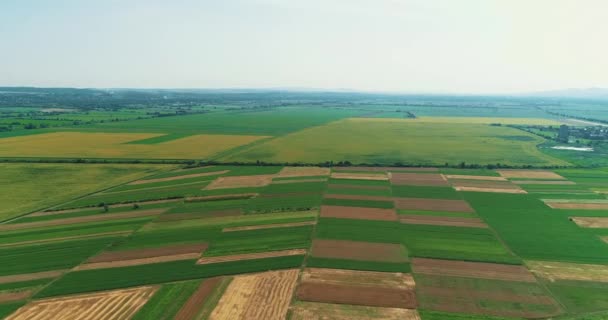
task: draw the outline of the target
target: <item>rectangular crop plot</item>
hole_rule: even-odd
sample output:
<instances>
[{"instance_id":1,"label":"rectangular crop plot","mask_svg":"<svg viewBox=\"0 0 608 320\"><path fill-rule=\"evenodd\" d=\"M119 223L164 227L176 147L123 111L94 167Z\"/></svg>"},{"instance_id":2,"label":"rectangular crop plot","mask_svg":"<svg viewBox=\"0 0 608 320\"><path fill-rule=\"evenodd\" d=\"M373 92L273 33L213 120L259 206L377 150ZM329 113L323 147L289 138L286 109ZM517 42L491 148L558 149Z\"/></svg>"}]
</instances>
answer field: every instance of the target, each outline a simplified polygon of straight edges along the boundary
<instances>
[{"instance_id":1,"label":"rectangular crop plot","mask_svg":"<svg viewBox=\"0 0 608 320\"><path fill-rule=\"evenodd\" d=\"M302 280L297 292L298 299L305 301L346 304L382 307L389 307L413 309L418 305L413 289L415 284L410 275L399 273L390 273L331 269L307 268L302 275Z\"/></svg>"},{"instance_id":2,"label":"rectangular crop plot","mask_svg":"<svg viewBox=\"0 0 608 320\"><path fill-rule=\"evenodd\" d=\"M329 168L315 167L285 167L276 175L279 177L294 177L317 176L327 176L331 173Z\"/></svg>"},{"instance_id":3,"label":"rectangular crop plot","mask_svg":"<svg viewBox=\"0 0 608 320\"><path fill-rule=\"evenodd\" d=\"M260 187L269 185L272 181L272 175L253 175L249 176L238 176L220 177L207 186L205 189L208 190L220 189L235 188Z\"/></svg>"},{"instance_id":4,"label":"rectangular crop plot","mask_svg":"<svg viewBox=\"0 0 608 320\"><path fill-rule=\"evenodd\" d=\"M389 173L391 184L396 185L428 186L449 186L448 182L442 174L426 173Z\"/></svg>"},{"instance_id":5,"label":"rectangular crop plot","mask_svg":"<svg viewBox=\"0 0 608 320\"><path fill-rule=\"evenodd\" d=\"M299 255L305 255L307 251L304 249L295 249L291 250L287 250L264 252L256 253L252 253L232 255L222 256L204 257L198 260L196 264L209 264L225 262L251 260L267 258L278 257L292 256Z\"/></svg>"},{"instance_id":6,"label":"rectangular crop plot","mask_svg":"<svg viewBox=\"0 0 608 320\"><path fill-rule=\"evenodd\" d=\"M358 219L363 220L374 220L397 221L397 215L394 209L366 208L360 207L334 206L324 205L321 208L320 216L326 218Z\"/></svg>"},{"instance_id":7,"label":"rectangular crop plot","mask_svg":"<svg viewBox=\"0 0 608 320\"><path fill-rule=\"evenodd\" d=\"M31 302L18 310L6 319L18 320L39 319L37 320L56 319L92 320L99 319L129 319L145 304L156 291L158 287L141 287L137 288L109 291L97 293L41 300Z\"/></svg>"},{"instance_id":8,"label":"rectangular crop plot","mask_svg":"<svg viewBox=\"0 0 608 320\"><path fill-rule=\"evenodd\" d=\"M546 200L545 203L550 207L554 209L565 209L588 210L608 210L608 203L604 203L586 202L588 203L580 202L560 202L556 201Z\"/></svg>"},{"instance_id":9,"label":"rectangular crop plot","mask_svg":"<svg viewBox=\"0 0 608 320\"><path fill-rule=\"evenodd\" d=\"M380 173L349 173L335 172L331 174L331 178L338 179L343 179L364 180L388 180L388 176L386 174Z\"/></svg>"},{"instance_id":10,"label":"rectangular crop plot","mask_svg":"<svg viewBox=\"0 0 608 320\"><path fill-rule=\"evenodd\" d=\"M559 180L565 180L565 178L555 172L543 170L497 170L498 173L503 177L511 179L513 178L536 179Z\"/></svg>"},{"instance_id":11,"label":"rectangular crop plot","mask_svg":"<svg viewBox=\"0 0 608 320\"><path fill-rule=\"evenodd\" d=\"M391 262L407 262L408 259L405 253L405 249L400 244L384 243L376 243L356 241L338 240L313 239L311 255L315 257L324 258L342 259L368 261Z\"/></svg>"},{"instance_id":12,"label":"rectangular crop plot","mask_svg":"<svg viewBox=\"0 0 608 320\"><path fill-rule=\"evenodd\" d=\"M292 296L293 291L296 285L299 270L295 269L290 270L274 271L250 275L236 276L229 285L208 319L256 319L275 320L285 319Z\"/></svg>"},{"instance_id":13,"label":"rectangular crop plot","mask_svg":"<svg viewBox=\"0 0 608 320\"><path fill-rule=\"evenodd\" d=\"M336 304L309 302L298 301L290 307L291 313L291 320L324 320L328 319L337 320L369 320L373 319L396 320L420 320L420 316L416 310L397 308L389 308Z\"/></svg>"},{"instance_id":14,"label":"rectangular crop plot","mask_svg":"<svg viewBox=\"0 0 608 320\"><path fill-rule=\"evenodd\" d=\"M457 179L464 180L477 180L498 181L507 181L507 178L503 177L491 176L484 176L468 175L448 174L444 176L449 180Z\"/></svg>"},{"instance_id":15,"label":"rectangular crop plot","mask_svg":"<svg viewBox=\"0 0 608 320\"><path fill-rule=\"evenodd\" d=\"M492 263L473 262L420 258L415 258L411 261L414 274L422 274L448 276L489 279L511 281L536 282L535 276L523 266L498 264Z\"/></svg>"},{"instance_id":16,"label":"rectangular crop plot","mask_svg":"<svg viewBox=\"0 0 608 320\"><path fill-rule=\"evenodd\" d=\"M562 280L595 281L593 282L608 282L608 265L585 264L561 262L541 261L526 261L526 264L534 274L551 281Z\"/></svg>"},{"instance_id":17,"label":"rectangular crop plot","mask_svg":"<svg viewBox=\"0 0 608 320\"><path fill-rule=\"evenodd\" d=\"M331 169L336 172L347 171L352 171L357 172L355 171L370 172L388 172L386 171L395 172L403 171L406 172L437 172L438 170L437 168L429 167L428 168L422 167L368 167L352 166L347 167L335 167Z\"/></svg>"},{"instance_id":18,"label":"rectangular crop plot","mask_svg":"<svg viewBox=\"0 0 608 320\"><path fill-rule=\"evenodd\" d=\"M413 198L396 198L395 201L395 205L397 209L415 210L437 211L460 212L474 212L473 208L464 200L455 200L435 199Z\"/></svg>"},{"instance_id":19,"label":"rectangular crop plot","mask_svg":"<svg viewBox=\"0 0 608 320\"><path fill-rule=\"evenodd\" d=\"M151 179L139 180L133 181L127 185L137 185L154 183L172 181L192 178L212 176L221 175L229 172L229 170L223 170L219 171L188 174L180 175L168 177Z\"/></svg>"},{"instance_id":20,"label":"rectangular crop plot","mask_svg":"<svg viewBox=\"0 0 608 320\"><path fill-rule=\"evenodd\" d=\"M414 224L436 225L443 226L452 226L469 227L484 228L488 228L487 224L478 218L470 217L450 217L440 216L418 215L410 215L402 214L398 216L401 223Z\"/></svg>"},{"instance_id":21,"label":"rectangular crop plot","mask_svg":"<svg viewBox=\"0 0 608 320\"><path fill-rule=\"evenodd\" d=\"M608 217L572 217L571 220L575 222L579 227L588 228L608 228Z\"/></svg>"},{"instance_id":22,"label":"rectangular crop plot","mask_svg":"<svg viewBox=\"0 0 608 320\"><path fill-rule=\"evenodd\" d=\"M524 190L521 187L508 181L494 181L472 180L451 180L452 186L458 191L485 192L510 193L528 193Z\"/></svg>"}]
</instances>

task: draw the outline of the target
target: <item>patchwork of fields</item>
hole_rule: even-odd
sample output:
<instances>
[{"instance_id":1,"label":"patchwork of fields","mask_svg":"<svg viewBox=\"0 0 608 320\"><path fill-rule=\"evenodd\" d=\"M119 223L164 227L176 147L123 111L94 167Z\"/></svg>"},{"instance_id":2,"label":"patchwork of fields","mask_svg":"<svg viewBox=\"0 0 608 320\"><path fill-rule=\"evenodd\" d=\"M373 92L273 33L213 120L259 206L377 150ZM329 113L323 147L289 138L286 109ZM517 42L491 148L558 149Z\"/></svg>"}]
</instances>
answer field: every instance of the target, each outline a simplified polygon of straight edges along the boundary
<instances>
[{"instance_id":1,"label":"patchwork of fields","mask_svg":"<svg viewBox=\"0 0 608 320\"><path fill-rule=\"evenodd\" d=\"M71 317L81 319L103 318L108 312L126 319L438 319L487 319L564 318L587 315L608 316L608 242L608 209L592 205L608 203L608 197L596 191L608 189L608 172L599 169L520 170L366 167L342 167L338 168L222 165L185 168L129 164L131 175L122 173L120 165L81 165L92 170L116 170L114 179L105 179L98 192L66 193L52 202L14 210L15 214L30 213L0 225L0 318L17 319ZM75 165L30 164L26 166L6 164L13 178L36 168L61 173L61 166L79 168Z\"/></svg>"}]
</instances>

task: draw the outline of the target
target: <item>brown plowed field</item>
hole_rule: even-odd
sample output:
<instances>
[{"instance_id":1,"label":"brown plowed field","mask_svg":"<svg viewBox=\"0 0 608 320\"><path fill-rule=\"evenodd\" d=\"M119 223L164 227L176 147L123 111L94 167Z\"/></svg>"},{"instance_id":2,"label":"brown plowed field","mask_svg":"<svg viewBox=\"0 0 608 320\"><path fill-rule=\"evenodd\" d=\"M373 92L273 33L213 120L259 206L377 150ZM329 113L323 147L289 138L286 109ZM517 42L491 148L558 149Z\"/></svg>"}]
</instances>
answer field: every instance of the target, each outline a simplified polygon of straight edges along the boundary
<instances>
[{"instance_id":1,"label":"brown plowed field","mask_svg":"<svg viewBox=\"0 0 608 320\"><path fill-rule=\"evenodd\" d=\"M33 301L18 310L6 319L12 320L53 320L57 319L66 320L130 319L149 299L156 291L158 287L141 287L137 288L125 289L111 291L49 299Z\"/></svg>"},{"instance_id":2,"label":"brown plowed field","mask_svg":"<svg viewBox=\"0 0 608 320\"><path fill-rule=\"evenodd\" d=\"M188 244L176 245L153 248L118 251L106 251L89 259L87 263L107 262L156 257L192 253L202 254L208 247L208 243L203 243L199 244Z\"/></svg>"},{"instance_id":3,"label":"brown plowed field","mask_svg":"<svg viewBox=\"0 0 608 320\"><path fill-rule=\"evenodd\" d=\"M133 266L166 262L174 261L187 260L194 260L200 257L200 253L183 253L185 254L180 254L160 256L155 257L134 259L103 262L81 264L73 269L74 271L93 270L97 269L114 268Z\"/></svg>"},{"instance_id":4,"label":"brown plowed field","mask_svg":"<svg viewBox=\"0 0 608 320\"><path fill-rule=\"evenodd\" d=\"M320 215L321 217L350 219L373 220L393 221L397 221L398 217L394 209L389 209L370 208L358 207L335 206L322 205Z\"/></svg>"},{"instance_id":5,"label":"brown plowed field","mask_svg":"<svg viewBox=\"0 0 608 320\"><path fill-rule=\"evenodd\" d=\"M449 179L472 180L478 180L497 181L508 181L505 177L489 176L484 176L464 175L445 175L446 178Z\"/></svg>"},{"instance_id":6,"label":"brown plowed field","mask_svg":"<svg viewBox=\"0 0 608 320\"><path fill-rule=\"evenodd\" d=\"M303 222L286 223L272 224L262 225L248 226L234 227L224 228L221 232L230 232L239 231L254 230L267 229L278 228L293 227L304 226L315 225L317 221L305 221Z\"/></svg>"},{"instance_id":7,"label":"brown plowed field","mask_svg":"<svg viewBox=\"0 0 608 320\"><path fill-rule=\"evenodd\" d=\"M314 176L327 176L331 173L329 168L315 167L285 167L276 175L279 177L291 177Z\"/></svg>"},{"instance_id":8,"label":"brown plowed field","mask_svg":"<svg viewBox=\"0 0 608 320\"><path fill-rule=\"evenodd\" d=\"M388 176L386 174L374 173L343 173L335 172L331 174L331 178L342 179L367 180L388 180Z\"/></svg>"},{"instance_id":9,"label":"brown plowed field","mask_svg":"<svg viewBox=\"0 0 608 320\"><path fill-rule=\"evenodd\" d=\"M539 170L496 170L500 175L506 178L513 178L536 179L544 179L565 180L565 178L551 171Z\"/></svg>"},{"instance_id":10,"label":"brown plowed field","mask_svg":"<svg viewBox=\"0 0 608 320\"><path fill-rule=\"evenodd\" d=\"M211 314L209 319L241 319L245 320L254 319L274 320L285 319L298 276L299 270L294 269L290 270L274 271L250 275L236 276L228 286L224 294Z\"/></svg>"},{"instance_id":11,"label":"brown plowed field","mask_svg":"<svg viewBox=\"0 0 608 320\"><path fill-rule=\"evenodd\" d=\"M206 300L211 294L222 280L222 277L213 277L205 280L200 284L198 288L193 294L180 309L176 315L174 319L177 320L195 320L202 306Z\"/></svg>"},{"instance_id":12,"label":"brown plowed field","mask_svg":"<svg viewBox=\"0 0 608 320\"><path fill-rule=\"evenodd\" d=\"M554 202L546 201L545 203L550 207L554 209L571 209L592 210L608 210L608 203L572 203L558 202Z\"/></svg>"},{"instance_id":13,"label":"brown plowed field","mask_svg":"<svg viewBox=\"0 0 608 320\"><path fill-rule=\"evenodd\" d=\"M341 184L330 184L329 183L328 188L341 189L351 189L372 190L390 190L390 187L386 186L371 186L361 185Z\"/></svg>"},{"instance_id":14,"label":"brown plowed field","mask_svg":"<svg viewBox=\"0 0 608 320\"><path fill-rule=\"evenodd\" d=\"M425 215L399 215L399 220L401 223L414 224L432 225L449 226L471 227L482 228L488 228L487 224L478 218L454 217L431 216Z\"/></svg>"},{"instance_id":15,"label":"brown plowed field","mask_svg":"<svg viewBox=\"0 0 608 320\"><path fill-rule=\"evenodd\" d=\"M203 257L197 261L197 264L208 264L224 262L235 261L247 260L267 258L298 255L305 255L307 251L304 249L294 249L292 250L273 251L267 252L253 253L233 255L223 256L207 257Z\"/></svg>"},{"instance_id":16,"label":"brown plowed field","mask_svg":"<svg viewBox=\"0 0 608 320\"><path fill-rule=\"evenodd\" d=\"M562 180L547 180L549 181L543 180L515 180L510 182L520 185L571 185L575 185L576 183L572 181Z\"/></svg>"},{"instance_id":17,"label":"brown plowed field","mask_svg":"<svg viewBox=\"0 0 608 320\"><path fill-rule=\"evenodd\" d=\"M372 261L395 262L407 262L408 260L404 254L405 250L400 244L384 243L377 243L341 240L332 240L314 239L312 245L312 249L311 253L313 257L327 258Z\"/></svg>"},{"instance_id":18,"label":"brown plowed field","mask_svg":"<svg viewBox=\"0 0 608 320\"><path fill-rule=\"evenodd\" d=\"M575 263L556 262L542 261L526 261L526 264L535 275L552 281L559 280L593 281L594 282L608 282L608 266L606 265L583 264Z\"/></svg>"},{"instance_id":19,"label":"brown plowed field","mask_svg":"<svg viewBox=\"0 0 608 320\"><path fill-rule=\"evenodd\" d=\"M471 213L475 211L473 209L465 200L454 200L436 199L414 198L395 198L395 205L397 209L417 210L436 211L459 212L467 212Z\"/></svg>"},{"instance_id":20,"label":"brown plowed field","mask_svg":"<svg viewBox=\"0 0 608 320\"><path fill-rule=\"evenodd\" d=\"M159 215L169 209L167 208L161 208L163 209L135 210L124 213L116 213L102 214L89 216L69 218L35 222L10 224L0 225L0 231L16 230L21 229L54 226L101 221L133 218Z\"/></svg>"},{"instance_id":21,"label":"brown plowed field","mask_svg":"<svg viewBox=\"0 0 608 320\"><path fill-rule=\"evenodd\" d=\"M457 191L476 192L483 192L500 193L521 194L527 194L526 190L520 189L513 189L493 188L471 187L455 187L453 188Z\"/></svg>"},{"instance_id":22,"label":"brown plowed field","mask_svg":"<svg viewBox=\"0 0 608 320\"><path fill-rule=\"evenodd\" d=\"M298 299L305 301L345 304L359 305L381 307L388 307L414 309L418 306L413 290L381 287L362 287L351 285L345 285L325 283L302 282L298 288L297 295Z\"/></svg>"},{"instance_id":23,"label":"brown plowed field","mask_svg":"<svg viewBox=\"0 0 608 320\"><path fill-rule=\"evenodd\" d=\"M19 282L34 280L50 278L55 278L70 270L54 270L52 271L47 271L34 273L22 274L4 276L0 276L0 284Z\"/></svg>"},{"instance_id":24,"label":"brown plowed field","mask_svg":"<svg viewBox=\"0 0 608 320\"><path fill-rule=\"evenodd\" d=\"M344 285L355 285L363 287L373 286L406 289L413 289L415 286L415 282L411 274L407 274L396 272L360 271L356 270L334 269L324 268L306 268L302 273L301 282L324 283Z\"/></svg>"},{"instance_id":25,"label":"brown plowed field","mask_svg":"<svg viewBox=\"0 0 608 320\"><path fill-rule=\"evenodd\" d=\"M532 273L522 266L487 263L458 261L420 258L414 258L412 261L413 272L419 274L437 275L487 279L503 280L508 281L537 282Z\"/></svg>"},{"instance_id":26,"label":"brown plowed field","mask_svg":"<svg viewBox=\"0 0 608 320\"><path fill-rule=\"evenodd\" d=\"M393 197L381 196L375 196L357 195L335 194L325 194L324 197L327 198L334 199L355 200L362 200L381 201L393 201Z\"/></svg>"},{"instance_id":27,"label":"brown plowed field","mask_svg":"<svg viewBox=\"0 0 608 320\"><path fill-rule=\"evenodd\" d=\"M184 175L153 179L139 180L129 183L129 185L136 185L153 183L170 181L186 179L190 178L203 177L208 176L221 175L229 172L229 170L223 170L221 171L209 172L193 174L188 174Z\"/></svg>"},{"instance_id":28,"label":"brown plowed field","mask_svg":"<svg viewBox=\"0 0 608 320\"><path fill-rule=\"evenodd\" d=\"M12 292L0 292L0 303L10 302L24 300L28 298L33 294L33 290L22 290L24 291Z\"/></svg>"},{"instance_id":29,"label":"brown plowed field","mask_svg":"<svg viewBox=\"0 0 608 320\"><path fill-rule=\"evenodd\" d=\"M237 199L250 198L254 197L258 195L258 193L242 193L238 194L231 194L217 195L205 196L187 197L184 202L200 202L209 201L224 200Z\"/></svg>"},{"instance_id":30,"label":"brown plowed field","mask_svg":"<svg viewBox=\"0 0 608 320\"><path fill-rule=\"evenodd\" d=\"M370 320L374 319L393 320L420 320L420 316L416 310L396 308L389 308L335 304L308 302L299 301L290 307L291 313L291 320Z\"/></svg>"},{"instance_id":31,"label":"brown plowed field","mask_svg":"<svg viewBox=\"0 0 608 320\"><path fill-rule=\"evenodd\" d=\"M389 173L391 184L396 185L426 186L447 186L449 185L447 181L444 176L440 174L428 173Z\"/></svg>"},{"instance_id":32,"label":"brown plowed field","mask_svg":"<svg viewBox=\"0 0 608 320\"><path fill-rule=\"evenodd\" d=\"M266 186L272 182L273 175L253 175L251 176L242 176L220 177L215 180L210 184L206 186L206 190L222 189L229 188L238 188L255 187L259 187Z\"/></svg>"},{"instance_id":33,"label":"brown plowed field","mask_svg":"<svg viewBox=\"0 0 608 320\"><path fill-rule=\"evenodd\" d=\"M361 167L353 166L351 167L333 167L332 170L337 172L342 171L352 171L375 172L381 172L392 171L396 172L400 171L419 172L436 172L439 170L436 168L414 167Z\"/></svg>"},{"instance_id":34,"label":"brown plowed field","mask_svg":"<svg viewBox=\"0 0 608 320\"><path fill-rule=\"evenodd\" d=\"M572 217L571 219L580 227L587 228L608 228L608 217Z\"/></svg>"},{"instance_id":35,"label":"brown plowed field","mask_svg":"<svg viewBox=\"0 0 608 320\"><path fill-rule=\"evenodd\" d=\"M328 179L318 178L314 178L310 179L304 179L284 180L273 180L272 183L273 185L280 184L290 184L299 183L318 182L326 182L327 180Z\"/></svg>"},{"instance_id":36,"label":"brown plowed field","mask_svg":"<svg viewBox=\"0 0 608 320\"><path fill-rule=\"evenodd\" d=\"M228 209L226 210L221 210L213 211L206 213L187 213L167 214L161 215L155 222L162 222L184 220L199 219L212 218L234 216L238 216L242 214L241 209Z\"/></svg>"}]
</instances>

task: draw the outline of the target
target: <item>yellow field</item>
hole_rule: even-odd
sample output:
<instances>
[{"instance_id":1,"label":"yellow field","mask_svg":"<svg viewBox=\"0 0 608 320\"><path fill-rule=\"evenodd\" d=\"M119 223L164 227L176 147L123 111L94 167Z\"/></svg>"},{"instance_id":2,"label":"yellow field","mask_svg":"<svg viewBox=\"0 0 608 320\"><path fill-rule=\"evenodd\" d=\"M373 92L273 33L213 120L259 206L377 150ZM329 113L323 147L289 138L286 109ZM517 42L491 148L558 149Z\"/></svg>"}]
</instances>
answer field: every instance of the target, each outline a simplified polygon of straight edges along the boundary
<instances>
[{"instance_id":1,"label":"yellow field","mask_svg":"<svg viewBox=\"0 0 608 320\"><path fill-rule=\"evenodd\" d=\"M397 121L404 121L422 123L441 123L464 124L490 124L499 123L503 125L560 125L563 123L555 120L539 118L511 118L489 117L419 117L415 119L378 118L373 120L390 122Z\"/></svg>"},{"instance_id":2,"label":"yellow field","mask_svg":"<svg viewBox=\"0 0 608 320\"><path fill-rule=\"evenodd\" d=\"M73 132L59 132L53 133L14 137L0 139L0 156L11 157L55 157L78 158L124 158L147 159L203 159L219 152L240 146L267 137L263 136L231 135L195 135L156 144L127 144L128 142L145 139L161 135L152 133L95 133Z\"/></svg>"}]
</instances>

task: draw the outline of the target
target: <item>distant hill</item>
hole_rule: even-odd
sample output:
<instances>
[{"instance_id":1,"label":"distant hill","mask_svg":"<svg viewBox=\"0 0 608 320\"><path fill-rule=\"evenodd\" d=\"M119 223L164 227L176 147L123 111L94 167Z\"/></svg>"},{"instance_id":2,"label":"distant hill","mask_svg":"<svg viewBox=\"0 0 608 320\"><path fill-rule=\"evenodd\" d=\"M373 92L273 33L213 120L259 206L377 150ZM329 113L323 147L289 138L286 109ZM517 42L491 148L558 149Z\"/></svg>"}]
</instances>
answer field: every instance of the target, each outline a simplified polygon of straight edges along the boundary
<instances>
[{"instance_id":1,"label":"distant hill","mask_svg":"<svg viewBox=\"0 0 608 320\"><path fill-rule=\"evenodd\" d=\"M608 100L608 88L570 88L568 89L557 90L547 91L543 91L525 94L527 96L547 97L572 98L597 99Z\"/></svg>"}]
</instances>

